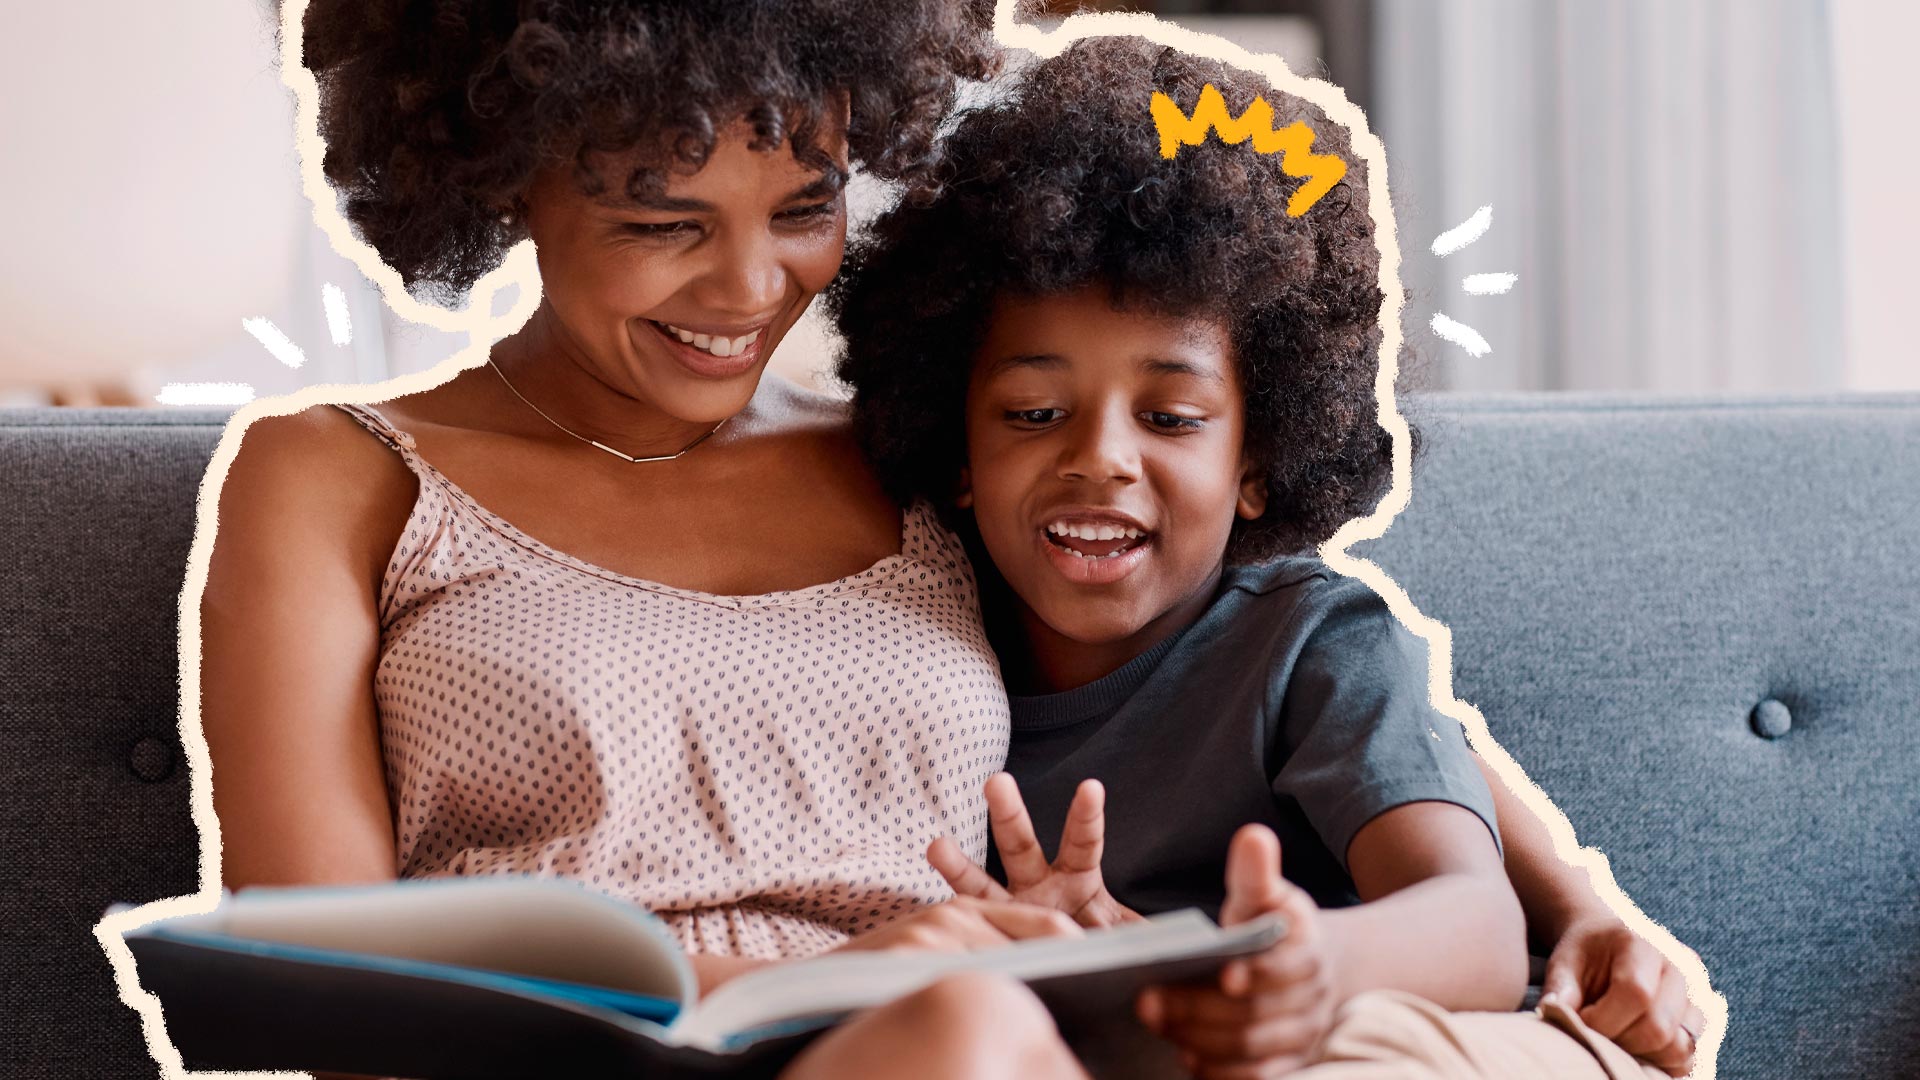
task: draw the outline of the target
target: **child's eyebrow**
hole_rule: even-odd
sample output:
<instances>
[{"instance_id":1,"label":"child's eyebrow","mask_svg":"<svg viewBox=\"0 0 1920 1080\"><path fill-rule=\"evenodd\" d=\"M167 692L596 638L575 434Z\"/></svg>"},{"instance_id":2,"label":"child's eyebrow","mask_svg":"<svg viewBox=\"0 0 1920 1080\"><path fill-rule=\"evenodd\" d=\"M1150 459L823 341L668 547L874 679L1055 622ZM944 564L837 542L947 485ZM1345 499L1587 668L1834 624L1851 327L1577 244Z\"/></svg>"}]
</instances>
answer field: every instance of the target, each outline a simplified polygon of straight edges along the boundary
<instances>
[{"instance_id":1,"label":"child's eyebrow","mask_svg":"<svg viewBox=\"0 0 1920 1080\"><path fill-rule=\"evenodd\" d=\"M1225 383L1223 376L1216 371L1187 361L1172 359L1150 358L1142 362L1142 369L1152 374L1184 375L1218 383Z\"/></svg>"},{"instance_id":2,"label":"child's eyebrow","mask_svg":"<svg viewBox=\"0 0 1920 1080\"><path fill-rule=\"evenodd\" d=\"M992 362L985 373L990 378L1015 369L1031 368L1042 370L1058 370L1067 367L1067 360L1059 354L1045 353L1047 354L1020 354L1003 357Z\"/></svg>"}]
</instances>

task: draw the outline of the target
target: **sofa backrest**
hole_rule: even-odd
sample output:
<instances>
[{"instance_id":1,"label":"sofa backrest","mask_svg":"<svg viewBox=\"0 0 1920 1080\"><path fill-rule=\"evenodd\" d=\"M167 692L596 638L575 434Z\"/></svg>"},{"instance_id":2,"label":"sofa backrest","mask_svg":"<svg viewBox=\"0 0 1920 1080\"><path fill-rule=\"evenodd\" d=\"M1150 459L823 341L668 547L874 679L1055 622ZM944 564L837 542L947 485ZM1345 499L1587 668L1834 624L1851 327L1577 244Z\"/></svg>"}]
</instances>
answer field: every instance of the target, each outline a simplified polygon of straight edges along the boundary
<instances>
[{"instance_id":1,"label":"sofa backrest","mask_svg":"<svg viewBox=\"0 0 1920 1080\"><path fill-rule=\"evenodd\" d=\"M1920 1053L1920 749L1920 396L1709 403L1536 396L1501 398L1437 396L1412 403L1429 436L1411 506L1383 539L1359 547L1454 631L1457 692L1482 710L1494 734L1570 816L1583 841L1607 852L1617 878L1647 913L1700 952L1732 1011L1721 1076L1897 1075ZM91 927L108 903L178 895L195 889L197 855L176 725L176 612L199 483L224 417L180 412L8 410L0 421L0 734L12 751L0 762L6 980L0 980L0 1076L152 1075L135 1014L121 1004Z\"/></svg>"},{"instance_id":2,"label":"sofa backrest","mask_svg":"<svg viewBox=\"0 0 1920 1080\"><path fill-rule=\"evenodd\" d=\"M1910 1076L1920 1058L1920 686L1920 396L1716 402L1568 396L1438 397L1415 403L1431 439L1408 509L1380 541L1357 548L1405 586L1416 605L1452 628L1456 694L1481 710L1496 738L1569 816L1582 842L1606 852L1618 881L1647 914L1701 954L1731 1013L1722 1077Z\"/></svg>"}]
</instances>

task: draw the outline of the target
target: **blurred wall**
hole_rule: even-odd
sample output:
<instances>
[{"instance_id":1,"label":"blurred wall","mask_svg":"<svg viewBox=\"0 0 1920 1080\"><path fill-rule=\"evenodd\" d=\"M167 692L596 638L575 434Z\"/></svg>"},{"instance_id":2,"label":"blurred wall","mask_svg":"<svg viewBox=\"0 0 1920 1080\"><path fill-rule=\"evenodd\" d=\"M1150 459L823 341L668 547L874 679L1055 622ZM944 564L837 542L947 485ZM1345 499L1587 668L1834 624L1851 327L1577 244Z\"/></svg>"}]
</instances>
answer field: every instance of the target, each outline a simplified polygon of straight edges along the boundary
<instances>
[{"instance_id":1,"label":"blurred wall","mask_svg":"<svg viewBox=\"0 0 1920 1080\"><path fill-rule=\"evenodd\" d=\"M1912 133L1920 121L1912 50L1920 39L1920 4L1879 0L1829 0L1840 118L1847 317L1846 383L1853 389L1920 390L1920 348L1906 319L1912 310L1915 257L1920 254L1920 150Z\"/></svg>"}]
</instances>

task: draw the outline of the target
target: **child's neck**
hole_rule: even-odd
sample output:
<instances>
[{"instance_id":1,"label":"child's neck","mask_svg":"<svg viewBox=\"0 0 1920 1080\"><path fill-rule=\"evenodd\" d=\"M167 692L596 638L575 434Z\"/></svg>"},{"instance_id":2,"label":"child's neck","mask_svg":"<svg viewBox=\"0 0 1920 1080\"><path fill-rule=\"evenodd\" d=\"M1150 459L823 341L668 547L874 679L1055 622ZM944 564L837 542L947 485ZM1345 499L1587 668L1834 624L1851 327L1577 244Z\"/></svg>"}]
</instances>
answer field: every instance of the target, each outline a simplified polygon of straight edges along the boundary
<instances>
[{"instance_id":1,"label":"child's neck","mask_svg":"<svg viewBox=\"0 0 1920 1080\"><path fill-rule=\"evenodd\" d=\"M1026 696L1065 692L1102 679L1198 621L1210 605L1218 589L1222 569L1216 568L1210 577L1181 604L1157 616L1130 636L1109 641L1087 642L1068 637L1050 626L1008 590L998 619L989 618L990 630L1002 662L1003 677L1010 693Z\"/></svg>"}]
</instances>

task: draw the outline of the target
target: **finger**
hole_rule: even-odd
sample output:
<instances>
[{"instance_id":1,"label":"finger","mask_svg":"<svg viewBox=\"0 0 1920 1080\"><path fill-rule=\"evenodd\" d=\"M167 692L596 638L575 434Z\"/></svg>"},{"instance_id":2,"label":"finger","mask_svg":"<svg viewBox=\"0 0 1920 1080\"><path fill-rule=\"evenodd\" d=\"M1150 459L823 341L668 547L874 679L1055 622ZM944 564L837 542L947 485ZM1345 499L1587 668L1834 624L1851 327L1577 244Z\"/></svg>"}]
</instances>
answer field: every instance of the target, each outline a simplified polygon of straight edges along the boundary
<instances>
[{"instance_id":1,"label":"finger","mask_svg":"<svg viewBox=\"0 0 1920 1080\"><path fill-rule=\"evenodd\" d=\"M1681 1029L1680 1022L1688 1003L1684 981L1676 970L1670 967L1664 970L1654 1003L1645 1015L1620 1033L1614 1041L1623 1049L1637 1057L1663 1068L1689 1051L1690 1037Z\"/></svg>"},{"instance_id":2,"label":"finger","mask_svg":"<svg viewBox=\"0 0 1920 1080\"><path fill-rule=\"evenodd\" d=\"M1031 887L1047 879L1051 870L1036 835L1016 782L1008 773L999 773L987 780L985 791L992 832L1011 891L1018 892Z\"/></svg>"},{"instance_id":3,"label":"finger","mask_svg":"<svg viewBox=\"0 0 1920 1080\"><path fill-rule=\"evenodd\" d=\"M1256 824L1244 826L1234 835L1229 848L1226 875L1227 896L1221 912L1220 925L1232 926L1281 908L1287 899L1286 884L1281 875L1281 852L1278 839L1268 827Z\"/></svg>"},{"instance_id":4,"label":"finger","mask_svg":"<svg viewBox=\"0 0 1920 1080\"><path fill-rule=\"evenodd\" d=\"M1677 1054L1670 1060L1656 1064L1673 1077L1684 1077L1692 1072L1700 1036L1704 1029L1705 1015L1696 1007L1690 1004L1684 1010L1680 1024L1684 1045L1684 1052Z\"/></svg>"},{"instance_id":5,"label":"finger","mask_svg":"<svg viewBox=\"0 0 1920 1080\"><path fill-rule=\"evenodd\" d=\"M1301 984L1313 984L1321 976L1325 958L1319 949L1309 947L1303 942L1295 943L1283 942L1247 960L1247 990L1251 992L1271 993Z\"/></svg>"},{"instance_id":6,"label":"finger","mask_svg":"<svg viewBox=\"0 0 1920 1080\"><path fill-rule=\"evenodd\" d=\"M942 836L933 841L927 853L928 861L943 877L958 895L985 900L1009 900L1011 895L983 869L966 856L951 837Z\"/></svg>"},{"instance_id":7,"label":"finger","mask_svg":"<svg viewBox=\"0 0 1920 1080\"><path fill-rule=\"evenodd\" d=\"M894 948L943 952L961 952L1007 944L1010 937L994 927L976 908L981 902L964 898L928 909L914 915L902 928Z\"/></svg>"},{"instance_id":8,"label":"finger","mask_svg":"<svg viewBox=\"0 0 1920 1080\"><path fill-rule=\"evenodd\" d=\"M1609 1038L1615 1038L1643 1017L1653 1007L1660 985L1664 960L1657 951L1637 938L1615 955L1604 991L1579 1013L1580 1017L1598 1033Z\"/></svg>"},{"instance_id":9,"label":"finger","mask_svg":"<svg viewBox=\"0 0 1920 1080\"><path fill-rule=\"evenodd\" d=\"M1576 936L1563 939L1553 950L1548 960L1542 986L1541 1003L1555 1001L1577 1014L1586 1003L1582 988L1581 972L1587 963L1583 937Z\"/></svg>"},{"instance_id":10,"label":"finger","mask_svg":"<svg viewBox=\"0 0 1920 1080\"><path fill-rule=\"evenodd\" d=\"M1022 903L1010 902L978 901L976 909L983 920L1008 938L1018 940L1051 937L1081 937L1084 932L1071 918L1055 910Z\"/></svg>"},{"instance_id":11,"label":"finger","mask_svg":"<svg viewBox=\"0 0 1920 1080\"><path fill-rule=\"evenodd\" d=\"M1099 873L1104 845L1104 786L1096 779L1087 779L1079 785L1069 810L1054 867L1062 872L1075 873Z\"/></svg>"}]
</instances>

